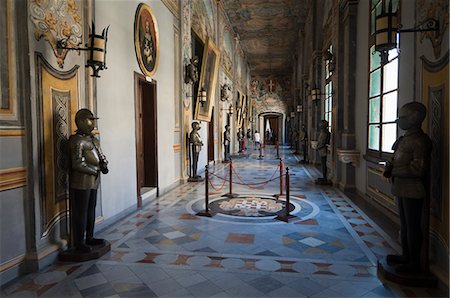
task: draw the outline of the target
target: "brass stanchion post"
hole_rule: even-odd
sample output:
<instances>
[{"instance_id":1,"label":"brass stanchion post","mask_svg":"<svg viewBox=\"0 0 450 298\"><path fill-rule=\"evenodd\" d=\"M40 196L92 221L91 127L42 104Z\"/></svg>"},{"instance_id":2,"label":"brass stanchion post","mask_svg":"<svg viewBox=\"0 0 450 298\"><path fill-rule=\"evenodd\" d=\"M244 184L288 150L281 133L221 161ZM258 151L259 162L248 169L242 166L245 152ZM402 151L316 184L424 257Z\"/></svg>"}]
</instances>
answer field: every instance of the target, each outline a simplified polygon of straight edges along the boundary
<instances>
[{"instance_id":1,"label":"brass stanchion post","mask_svg":"<svg viewBox=\"0 0 450 298\"><path fill-rule=\"evenodd\" d=\"M284 195L283 194L283 177L284 165L281 158L280 159L280 196Z\"/></svg>"},{"instance_id":2,"label":"brass stanchion post","mask_svg":"<svg viewBox=\"0 0 450 298\"><path fill-rule=\"evenodd\" d=\"M232 190L233 179L232 176L232 161L230 158L229 169L229 193L222 196L232 198L238 196L238 195L233 193Z\"/></svg>"},{"instance_id":3,"label":"brass stanchion post","mask_svg":"<svg viewBox=\"0 0 450 298\"><path fill-rule=\"evenodd\" d=\"M275 218L278 220L283 221L288 223L289 221L289 219L296 217L296 216L288 214L291 212L289 211L290 205L290 180L289 167L287 167L286 170L286 196L284 213L283 215L279 215Z\"/></svg>"}]
</instances>

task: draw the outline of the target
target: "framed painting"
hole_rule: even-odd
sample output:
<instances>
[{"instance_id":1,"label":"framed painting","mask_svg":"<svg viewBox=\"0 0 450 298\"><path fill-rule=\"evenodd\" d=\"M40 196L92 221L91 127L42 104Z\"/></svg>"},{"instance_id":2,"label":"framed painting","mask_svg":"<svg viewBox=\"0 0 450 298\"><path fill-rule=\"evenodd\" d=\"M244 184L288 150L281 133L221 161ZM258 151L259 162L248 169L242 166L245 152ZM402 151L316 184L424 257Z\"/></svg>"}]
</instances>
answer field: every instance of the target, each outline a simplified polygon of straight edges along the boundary
<instances>
[{"instance_id":1,"label":"framed painting","mask_svg":"<svg viewBox=\"0 0 450 298\"><path fill-rule=\"evenodd\" d=\"M247 96L248 100L247 117L247 123L246 121L247 128L250 128L250 124L252 119L253 111L253 100Z\"/></svg>"},{"instance_id":2,"label":"framed painting","mask_svg":"<svg viewBox=\"0 0 450 298\"><path fill-rule=\"evenodd\" d=\"M243 126L244 117L245 105L245 95L241 92L239 92L240 95L238 100L239 102L237 113L237 127L240 128Z\"/></svg>"},{"instance_id":3,"label":"framed painting","mask_svg":"<svg viewBox=\"0 0 450 298\"><path fill-rule=\"evenodd\" d=\"M214 98L215 94L219 63L220 53L218 49L212 41L208 39L206 45L204 49L202 61L201 71L199 85L199 91L196 98L195 119L196 120L208 122L210 121ZM204 101L200 101L201 90L206 91L206 97Z\"/></svg>"},{"instance_id":4,"label":"framed painting","mask_svg":"<svg viewBox=\"0 0 450 298\"><path fill-rule=\"evenodd\" d=\"M137 8L135 16L134 27L134 34L135 50L136 56L140 69L145 76L152 76L157 70L159 54L159 37L157 23L152 11L148 5L143 3L140 3Z\"/></svg>"}]
</instances>

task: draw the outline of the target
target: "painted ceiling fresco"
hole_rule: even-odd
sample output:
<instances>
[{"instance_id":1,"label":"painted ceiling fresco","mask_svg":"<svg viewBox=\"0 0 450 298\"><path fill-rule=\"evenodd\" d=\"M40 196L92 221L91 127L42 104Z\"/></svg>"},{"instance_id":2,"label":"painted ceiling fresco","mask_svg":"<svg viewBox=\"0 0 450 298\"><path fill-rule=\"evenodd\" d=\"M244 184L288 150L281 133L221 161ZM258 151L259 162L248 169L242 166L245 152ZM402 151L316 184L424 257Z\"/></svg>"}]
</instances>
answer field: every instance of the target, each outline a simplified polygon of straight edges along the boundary
<instances>
[{"instance_id":1,"label":"painted ceiling fresco","mask_svg":"<svg viewBox=\"0 0 450 298\"><path fill-rule=\"evenodd\" d=\"M239 36L241 44L249 63L251 76L276 76L287 74L291 71L292 59L299 29L304 26L311 0L223 0L226 14L227 14L233 29Z\"/></svg>"}]
</instances>

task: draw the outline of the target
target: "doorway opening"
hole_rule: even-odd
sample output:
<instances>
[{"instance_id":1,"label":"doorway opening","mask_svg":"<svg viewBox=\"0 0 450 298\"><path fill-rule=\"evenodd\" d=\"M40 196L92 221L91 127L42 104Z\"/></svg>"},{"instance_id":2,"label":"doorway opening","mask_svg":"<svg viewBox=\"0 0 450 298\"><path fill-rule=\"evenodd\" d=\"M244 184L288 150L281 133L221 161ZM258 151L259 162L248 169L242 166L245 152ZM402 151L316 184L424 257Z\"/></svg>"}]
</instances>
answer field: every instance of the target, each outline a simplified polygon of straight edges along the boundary
<instances>
[{"instance_id":1,"label":"doorway opening","mask_svg":"<svg viewBox=\"0 0 450 298\"><path fill-rule=\"evenodd\" d=\"M134 80L135 86L135 114L136 136L136 153L137 175L137 206L142 207L142 200L149 197L154 194L159 195L158 184L158 161L157 138L157 81L148 82L143 75L135 72Z\"/></svg>"},{"instance_id":2,"label":"doorway opening","mask_svg":"<svg viewBox=\"0 0 450 298\"><path fill-rule=\"evenodd\" d=\"M269 115L268 116L264 116L264 143L267 145L275 145L280 138L281 137L280 132L279 120L280 118L279 116Z\"/></svg>"}]
</instances>

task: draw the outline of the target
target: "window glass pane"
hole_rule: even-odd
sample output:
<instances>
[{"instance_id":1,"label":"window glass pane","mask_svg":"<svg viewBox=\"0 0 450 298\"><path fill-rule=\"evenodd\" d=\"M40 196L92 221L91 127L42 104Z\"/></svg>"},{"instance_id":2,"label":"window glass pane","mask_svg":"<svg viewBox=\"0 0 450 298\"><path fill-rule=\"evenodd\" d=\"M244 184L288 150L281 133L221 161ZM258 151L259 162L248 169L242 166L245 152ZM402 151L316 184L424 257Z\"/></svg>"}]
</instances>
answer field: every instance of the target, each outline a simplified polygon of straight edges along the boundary
<instances>
[{"instance_id":1,"label":"window glass pane","mask_svg":"<svg viewBox=\"0 0 450 298\"><path fill-rule=\"evenodd\" d=\"M370 86L369 97L372 97L380 94L380 90L381 86L380 87L381 81L381 70L379 69L370 74Z\"/></svg>"},{"instance_id":2,"label":"window glass pane","mask_svg":"<svg viewBox=\"0 0 450 298\"><path fill-rule=\"evenodd\" d=\"M382 151L385 152L393 152L392 147L392 146L396 140L397 134L396 135L397 130L397 126L395 122L391 124L384 124L382 127Z\"/></svg>"},{"instance_id":3,"label":"window glass pane","mask_svg":"<svg viewBox=\"0 0 450 298\"><path fill-rule=\"evenodd\" d=\"M375 150L379 150L379 140L380 134L379 130L379 125L369 125L369 143L368 145L369 149Z\"/></svg>"},{"instance_id":4,"label":"window glass pane","mask_svg":"<svg viewBox=\"0 0 450 298\"><path fill-rule=\"evenodd\" d=\"M376 6L375 11L376 9L376 15L379 16L382 12L382 1L380 1Z\"/></svg>"},{"instance_id":5,"label":"window glass pane","mask_svg":"<svg viewBox=\"0 0 450 298\"><path fill-rule=\"evenodd\" d=\"M371 71L379 67L380 67L381 64L380 55L378 51L375 51L375 46L372 46L370 50L370 71Z\"/></svg>"},{"instance_id":6,"label":"window glass pane","mask_svg":"<svg viewBox=\"0 0 450 298\"><path fill-rule=\"evenodd\" d=\"M382 0L371 0L371 4L373 4L371 6L372 8L376 6L376 4L377 4Z\"/></svg>"},{"instance_id":7,"label":"window glass pane","mask_svg":"<svg viewBox=\"0 0 450 298\"><path fill-rule=\"evenodd\" d=\"M383 117L382 122L388 122L395 121L397 117L397 91L390 93L383 96Z\"/></svg>"},{"instance_id":8,"label":"window glass pane","mask_svg":"<svg viewBox=\"0 0 450 298\"><path fill-rule=\"evenodd\" d=\"M399 40L399 35L397 32L397 48L395 48L389 51L388 54L388 61L392 61L391 60L396 58L398 56Z\"/></svg>"},{"instance_id":9,"label":"window glass pane","mask_svg":"<svg viewBox=\"0 0 450 298\"><path fill-rule=\"evenodd\" d=\"M383 91L384 93L397 89L398 85L398 59L395 59L383 67Z\"/></svg>"},{"instance_id":10,"label":"window glass pane","mask_svg":"<svg viewBox=\"0 0 450 298\"><path fill-rule=\"evenodd\" d=\"M371 99L369 102L369 122L372 123L378 123L380 120L380 97L378 97Z\"/></svg>"}]
</instances>

